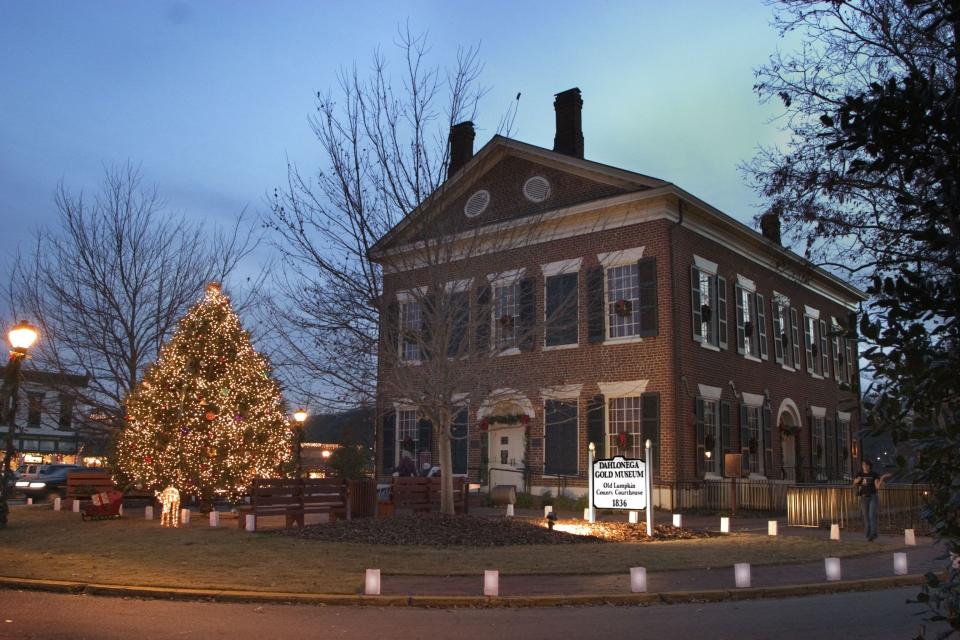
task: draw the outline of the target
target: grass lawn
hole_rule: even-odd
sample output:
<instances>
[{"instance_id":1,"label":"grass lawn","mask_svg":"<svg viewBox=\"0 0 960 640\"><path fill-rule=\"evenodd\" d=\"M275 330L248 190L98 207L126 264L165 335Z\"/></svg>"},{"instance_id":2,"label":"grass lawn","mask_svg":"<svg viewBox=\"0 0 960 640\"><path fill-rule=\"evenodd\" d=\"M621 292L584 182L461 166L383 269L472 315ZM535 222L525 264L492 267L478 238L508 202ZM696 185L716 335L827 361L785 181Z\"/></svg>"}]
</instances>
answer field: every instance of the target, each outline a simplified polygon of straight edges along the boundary
<instances>
[{"instance_id":1,"label":"grass lawn","mask_svg":"<svg viewBox=\"0 0 960 640\"><path fill-rule=\"evenodd\" d=\"M215 588L262 589L296 592L354 593L360 588L364 568L379 567L385 575L479 575L485 568L498 567L503 574L619 573L631 566L646 566L650 571L729 566L738 561L756 564L789 563L818 560L828 555L847 556L888 550L893 547L859 541L830 542L824 538L738 534L708 539L637 543L608 543L565 545L530 545L484 548L452 547L447 548L383 546L315 541L263 533L250 534L237 529L233 520L225 527L211 530L202 516L181 529L162 529L158 520L144 521L135 510L123 521L81 522L79 514L36 507L12 509L7 530L0 530L0 575L121 584Z\"/></svg>"}]
</instances>

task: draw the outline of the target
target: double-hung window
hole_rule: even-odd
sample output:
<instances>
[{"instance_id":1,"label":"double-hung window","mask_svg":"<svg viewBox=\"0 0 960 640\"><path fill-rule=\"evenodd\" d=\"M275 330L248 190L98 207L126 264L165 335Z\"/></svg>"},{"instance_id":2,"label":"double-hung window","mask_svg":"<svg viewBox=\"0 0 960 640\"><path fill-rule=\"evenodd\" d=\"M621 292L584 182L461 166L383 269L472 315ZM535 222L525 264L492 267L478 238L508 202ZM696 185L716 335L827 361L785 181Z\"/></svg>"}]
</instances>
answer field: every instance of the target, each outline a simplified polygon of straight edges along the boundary
<instances>
[{"instance_id":1,"label":"double-hung window","mask_svg":"<svg viewBox=\"0 0 960 640\"><path fill-rule=\"evenodd\" d=\"M65 394L60 394L60 411L58 423L60 427L71 427L73 419L74 399L72 396Z\"/></svg>"},{"instance_id":2,"label":"double-hung window","mask_svg":"<svg viewBox=\"0 0 960 640\"><path fill-rule=\"evenodd\" d=\"M805 306L804 321L804 338L806 365L806 371L815 377L821 375L821 355L819 350L820 338L818 334L819 318L819 311L808 306Z\"/></svg>"},{"instance_id":3,"label":"double-hung window","mask_svg":"<svg viewBox=\"0 0 960 640\"><path fill-rule=\"evenodd\" d=\"M850 438L850 423L849 419L838 418L837 424L839 452L838 450L839 468L839 474L840 478L845 480L850 478L851 471Z\"/></svg>"},{"instance_id":4,"label":"double-hung window","mask_svg":"<svg viewBox=\"0 0 960 640\"><path fill-rule=\"evenodd\" d=\"M641 434L641 396L636 396L611 398L608 403L607 438L607 457L621 456L625 458L644 458L644 447Z\"/></svg>"},{"instance_id":5,"label":"double-hung window","mask_svg":"<svg viewBox=\"0 0 960 640\"><path fill-rule=\"evenodd\" d=\"M423 338L424 318L423 309L421 301L408 294L399 297L400 342L399 347L401 361L406 362L420 362L423 358L423 347L422 342Z\"/></svg>"},{"instance_id":6,"label":"double-hung window","mask_svg":"<svg viewBox=\"0 0 960 640\"><path fill-rule=\"evenodd\" d=\"M496 285L493 290L494 296L493 322L495 327L496 345L498 350L503 351L519 347L520 286L520 282L517 280L511 283Z\"/></svg>"},{"instance_id":7,"label":"double-hung window","mask_svg":"<svg viewBox=\"0 0 960 640\"><path fill-rule=\"evenodd\" d=\"M545 292L544 345L548 348L553 347L576 346L579 340L579 302L578 291L579 279L578 274L581 264L581 258L543 265Z\"/></svg>"},{"instance_id":8,"label":"double-hung window","mask_svg":"<svg viewBox=\"0 0 960 640\"><path fill-rule=\"evenodd\" d=\"M397 413L397 457L396 464L399 464L400 458L405 452L414 459L419 448L419 427L418 414L416 410L399 410Z\"/></svg>"},{"instance_id":9,"label":"double-hung window","mask_svg":"<svg viewBox=\"0 0 960 640\"><path fill-rule=\"evenodd\" d=\"M763 443L761 429L761 407L757 406L746 406L744 411L746 419L746 423L742 428L742 432L747 438L746 443L742 443L742 449L747 449L749 453L747 457L749 470L751 474L758 474L762 475L764 473L763 462Z\"/></svg>"},{"instance_id":10,"label":"double-hung window","mask_svg":"<svg viewBox=\"0 0 960 640\"><path fill-rule=\"evenodd\" d=\"M788 368L794 367L793 352L791 345L791 333L789 325L790 300L774 291L772 300L774 343L774 351L775 361Z\"/></svg>"},{"instance_id":11,"label":"double-hung window","mask_svg":"<svg viewBox=\"0 0 960 640\"><path fill-rule=\"evenodd\" d=\"M721 467L718 461L722 451L720 442L719 419L719 401L701 397L697 397L697 427L698 447L697 454L701 459L701 468L707 474L718 474Z\"/></svg>"},{"instance_id":12,"label":"double-hung window","mask_svg":"<svg viewBox=\"0 0 960 640\"><path fill-rule=\"evenodd\" d=\"M856 372L856 368L854 362L855 344L854 339L848 338L844 338L845 348L845 356L847 381L853 388L854 379Z\"/></svg>"},{"instance_id":13,"label":"double-hung window","mask_svg":"<svg viewBox=\"0 0 960 640\"><path fill-rule=\"evenodd\" d=\"M576 399L549 399L545 401L544 452L544 475L571 476L578 474L579 443L578 418L578 403Z\"/></svg>"},{"instance_id":14,"label":"double-hung window","mask_svg":"<svg viewBox=\"0 0 960 640\"><path fill-rule=\"evenodd\" d=\"M817 481L825 481L827 478L825 419L825 415L812 415L812 446L814 474Z\"/></svg>"},{"instance_id":15,"label":"double-hung window","mask_svg":"<svg viewBox=\"0 0 960 640\"><path fill-rule=\"evenodd\" d=\"M643 258L644 247L637 248L598 254L597 258L603 269L605 340L617 340L656 335L658 331L656 272L656 258Z\"/></svg>"},{"instance_id":16,"label":"double-hung window","mask_svg":"<svg viewBox=\"0 0 960 640\"><path fill-rule=\"evenodd\" d=\"M820 355L821 361L821 375L825 378L830 378L830 355L829 340L826 321L822 319L819 322Z\"/></svg>"},{"instance_id":17,"label":"double-hung window","mask_svg":"<svg viewBox=\"0 0 960 640\"><path fill-rule=\"evenodd\" d=\"M759 359L761 353L760 334L758 325L757 300L754 283L750 280L738 275L737 285L735 287L737 329L737 352L748 358Z\"/></svg>"},{"instance_id":18,"label":"double-hung window","mask_svg":"<svg viewBox=\"0 0 960 640\"><path fill-rule=\"evenodd\" d=\"M834 379L839 382L844 381L845 377L845 367L842 366L843 360L843 355L841 351L842 337L842 329L836 319L831 317L831 334L830 338L831 344L833 371Z\"/></svg>"},{"instance_id":19,"label":"double-hung window","mask_svg":"<svg viewBox=\"0 0 960 640\"><path fill-rule=\"evenodd\" d=\"M691 303L693 339L708 348L727 349L727 325L726 310L727 288L726 279L717 275L717 264L698 256L694 256L695 263L691 268Z\"/></svg>"},{"instance_id":20,"label":"double-hung window","mask_svg":"<svg viewBox=\"0 0 960 640\"><path fill-rule=\"evenodd\" d=\"M42 417L43 402L45 394L42 392L30 392L27 394L28 400L28 415L27 424L30 426L40 426Z\"/></svg>"}]
</instances>

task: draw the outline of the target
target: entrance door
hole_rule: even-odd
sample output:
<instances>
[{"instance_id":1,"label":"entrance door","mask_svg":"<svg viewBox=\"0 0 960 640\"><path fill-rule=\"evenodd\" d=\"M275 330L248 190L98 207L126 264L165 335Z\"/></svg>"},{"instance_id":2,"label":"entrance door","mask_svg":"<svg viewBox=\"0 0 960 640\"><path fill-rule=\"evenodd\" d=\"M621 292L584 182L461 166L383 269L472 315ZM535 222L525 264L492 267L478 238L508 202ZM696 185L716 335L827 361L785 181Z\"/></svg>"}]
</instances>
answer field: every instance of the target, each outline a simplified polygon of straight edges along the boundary
<instances>
[{"instance_id":1,"label":"entrance door","mask_svg":"<svg viewBox=\"0 0 960 640\"><path fill-rule=\"evenodd\" d=\"M796 455L796 437L781 430L780 434L781 444L782 467L785 481L796 482L797 478ZM788 412L784 412L779 417L778 424L783 424L786 428L791 428L795 426L795 422L792 415Z\"/></svg>"},{"instance_id":2,"label":"entrance door","mask_svg":"<svg viewBox=\"0 0 960 640\"><path fill-rule=\"evenodd\" d=\"M488 435L489 441L489 459L490 471L489 475L491 486L504 485L514 485L520 493L524 488L525 426L499 428L490 431Z\"/></svg>"}]
</instances>

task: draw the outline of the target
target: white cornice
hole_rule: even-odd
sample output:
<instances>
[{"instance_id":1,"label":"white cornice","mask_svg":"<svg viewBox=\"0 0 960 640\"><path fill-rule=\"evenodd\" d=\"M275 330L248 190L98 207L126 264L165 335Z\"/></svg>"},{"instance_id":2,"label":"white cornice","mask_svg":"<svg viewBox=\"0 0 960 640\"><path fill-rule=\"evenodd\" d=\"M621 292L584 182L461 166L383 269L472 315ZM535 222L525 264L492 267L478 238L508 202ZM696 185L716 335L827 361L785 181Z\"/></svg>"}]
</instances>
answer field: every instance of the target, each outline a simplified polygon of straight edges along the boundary
<instances>
[{"instance_id":1,"label":"white cornice","mask_svg":"<svg viewBox=\"0 0 960 640\"><path fill-rule=\"evenodd\" d=\"M608 398L612 398L633 396L637 396L644 393L649 381L650 380L639 380L615 382L598 382L598 386L602 395Z\"/></svg>"}]
</instances>

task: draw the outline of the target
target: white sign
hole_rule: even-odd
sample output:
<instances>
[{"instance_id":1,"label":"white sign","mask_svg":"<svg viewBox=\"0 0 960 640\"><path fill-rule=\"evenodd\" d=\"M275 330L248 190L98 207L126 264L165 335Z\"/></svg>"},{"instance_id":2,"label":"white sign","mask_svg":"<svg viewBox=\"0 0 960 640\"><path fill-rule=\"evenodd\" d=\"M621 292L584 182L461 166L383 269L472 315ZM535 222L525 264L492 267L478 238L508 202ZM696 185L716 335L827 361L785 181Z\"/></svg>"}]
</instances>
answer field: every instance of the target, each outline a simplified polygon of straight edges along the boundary
<instances>
[{"instance_id":1,"label":"white sign","mask_svg":"<svg viewBox=\"0 0 960 640\"><path fill-rule=\"evenodd\" d=\"M618 456L611 459L601 459L593 461L593 502L595 508L606 509L645 510L647 506L646 479L646 463L639 459L628 459Z\"/></svg>"}]
</instances>

